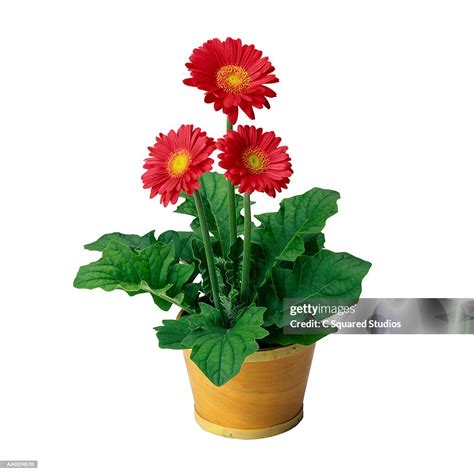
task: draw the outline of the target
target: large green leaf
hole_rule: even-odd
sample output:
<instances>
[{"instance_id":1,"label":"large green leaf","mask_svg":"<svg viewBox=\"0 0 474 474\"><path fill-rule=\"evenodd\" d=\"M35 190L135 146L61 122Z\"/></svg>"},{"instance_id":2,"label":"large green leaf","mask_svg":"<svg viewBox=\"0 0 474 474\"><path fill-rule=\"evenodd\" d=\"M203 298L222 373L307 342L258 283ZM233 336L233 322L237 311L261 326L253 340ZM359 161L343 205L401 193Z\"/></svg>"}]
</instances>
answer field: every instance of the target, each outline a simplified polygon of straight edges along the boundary
<instances>
[{"instance_id":1,"label":"large green leaf","mask_svg":"<svg viewBox=\"0 0 474 474\"><path fill-rule=\"evenodd\" d=\"M203 203L210 231L217 241L219 245L220 255L226 257L229 251L230 245L230 234L229 223L230 217L227 197L228 183L226 178L221 174L213 172L203 174L199 181L201 185L199 190ZM198 237L201 238L201 231L197 217L198 215L193 196L183 194L184 200L177 208L176 212L189 215L196 217L191 226ZM243 218L240 213L243 208L243 197L237 194L236 197L236 217L239 233L243 224Z\"/></svg>"},{"instance_id":2,"label":"large green leaf","mask_svg":"<svg viewBox=\"0 0 474 474\"><path fill-rule=\"evenodd\" d=\"M258 270L256 285L261 286L270 278L272 270L282 261L292 262L305 252L305 239L312 234L317 234L321 232L327 219L337 212L337 201L340 195L334 191L315 188L301 195L285 199L281 202L279 211L275 213L267 213L256 216L262 225L253 231L252 240L262 248L264 259Z\"/></svg>"},{"instance_id":3,"label":"large green leaf","mask_svg":"<svg viewBox=\"0 0 474 474\"><path fill-rule=\"evenodd\" d=\"M175 254L174 243L167 244L157 242L151 246L140 251L135 252L127 246L117 241L111 241L104 250L102 257L98 260L80 268L74 282L74 287L87 289L100 288L109 291L116 289L122 289L132 296L145 291L151 293L156 304L163 310L168 310L173 303L184 308L188 308L183 288L189 281L194 271L194 264L175 264Z\"/></svg>"},{"instance_id":4,"label":"large green leaf","mask_svg":"<svg viewBox=\"0 0 474 474\"><path fill-rule=\"evenodd\" d=\"M162 233L158 238L159 242L167 243L174 242L175 248L176 258L182 261L186 262L190 262L193 260L192 245L193 240L197 240L197 236L192 232L178 231L169 230Z\"/></svg>"},{"instance_id":5,"label":"large green leaf","mask_svg":"<svg viewBox=\"0 0 474 474\"><path fill-rule=\"evenodd\" d=\"M257 351L259 347L256 340L264 337L269 333L261 327L265 309L253 306L246 308L237 318L235 325L231 329L223 328L220 315L217 310L209 306L200 306L206 322L193 336L191 358L201 370L215 385L220 386L224 384L240 372L241 367L246 357Z\"/></svg>"},{"instance_id":6,"label":"large green leaf","mask_svg":"<svg viewBox=\"0 0 474 474\"><path fill-rule=\"evenodd\" d=\"M155 243L154 231L150 231L146 235L140 236L133 234L124 234L119 232L109 233L102 236L97 240L84 246L85 249L96 251L103 251L111 241L118 242L131 248L137 250L143 249L149 247Z\"/></svg>"},{"instance_id":7,"label":"large green leaf","mask_svg":"<svg viewBox=\"0 0 474 474\"><path fill-rule=\"evenodd\" d=\"M246 357L260 349L256 340L264 337L269 333L261 327L265 309L254 306L244 309L238 316L234 325L230 328L224 327L220 312L211 306L201 303L199 314L183 317L176 321L164 321L162 326L156 328L160 347L176 349L192 348L191 358L212 383L218 386L222 385L238 374Z\"/></svg>"},{"instance_id":8,"label":"large green leaf","mask_svg":"<svg viewBox=\"0 0 474 474\"><path fill-rule=\"evenodd\" d=\"M271 287L265 287L266 291L262 291L259 295L263 301L259 303L268 302L268 312L266 325L275 324L280 327L283 325L284 299L293 299L292 304L303 303L308 300L325 299L335 301L339 300L347 304L356 303L360 295L362 281L370 268L371 264L347 253L335 253L325 249L313 256L302 256L297 259L293 269L275 268L272 273L272 279L274 286L274 294L269 294ZM272 304L267 298L277 298Z\"/></svg>"}]
</instances>

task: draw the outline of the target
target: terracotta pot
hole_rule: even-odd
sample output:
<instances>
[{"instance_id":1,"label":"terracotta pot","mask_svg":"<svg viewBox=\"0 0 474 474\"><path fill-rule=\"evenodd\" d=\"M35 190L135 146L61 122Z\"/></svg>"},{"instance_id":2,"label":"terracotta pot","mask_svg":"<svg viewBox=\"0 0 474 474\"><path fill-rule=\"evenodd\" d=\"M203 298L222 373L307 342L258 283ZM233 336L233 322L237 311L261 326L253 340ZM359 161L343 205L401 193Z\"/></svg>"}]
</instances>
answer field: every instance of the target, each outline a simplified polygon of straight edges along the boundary
<instances>
[{"instance_id":1,"label":"terracotta pot","mask_svg":"<svg viewBox=\"0 0 474 474\"><path fill-rule=\"evenodd\" d=\"M295 345L290 346L261 350L247 358L239 374L221 387L217 387L210 382L190 358L190 350L184 351L185 359L195 403L195 417L198 424L207 431L222 436L243 439L254 439L272 436L285 432L297 425L303 417L303 400L314 351L314 346Z\"/></svg>"}]
</instances>

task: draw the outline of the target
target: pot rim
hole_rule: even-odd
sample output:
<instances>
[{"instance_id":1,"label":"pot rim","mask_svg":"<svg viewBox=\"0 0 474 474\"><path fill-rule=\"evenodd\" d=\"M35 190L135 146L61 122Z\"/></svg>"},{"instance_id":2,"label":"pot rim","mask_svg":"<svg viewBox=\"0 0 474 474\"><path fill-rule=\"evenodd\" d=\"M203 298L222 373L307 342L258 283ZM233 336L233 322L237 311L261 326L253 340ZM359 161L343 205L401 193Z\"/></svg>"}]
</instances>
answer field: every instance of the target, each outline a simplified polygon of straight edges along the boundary
<instances>
[{"instance_id":1,"label":"pot rim","mask_svg":"<svg viewBox=\"0 0 474 474\"><path fill-rule=\"evenodd\" d=\"M289 357L295 354L303 351L312 347L316 344L314 343L310 345L292 344L287 346L283 346L267 348L260 349L256 352L248 356L245 360L245 362L264 362Z\"/></svg>"}]
</instances>

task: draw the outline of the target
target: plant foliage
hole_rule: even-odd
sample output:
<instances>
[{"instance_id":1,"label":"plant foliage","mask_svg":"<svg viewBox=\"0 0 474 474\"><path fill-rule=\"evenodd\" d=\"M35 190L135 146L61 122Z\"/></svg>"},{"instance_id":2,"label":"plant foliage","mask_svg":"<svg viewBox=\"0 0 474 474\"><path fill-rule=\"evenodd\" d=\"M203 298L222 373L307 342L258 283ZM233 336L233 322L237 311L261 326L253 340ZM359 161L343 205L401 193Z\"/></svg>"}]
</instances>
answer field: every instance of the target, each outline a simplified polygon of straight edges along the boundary
<instances>
[{"instance_id":1,"label":"plant foliage","mask_svg":"<svg viewBox=\"0 0 474 474\"><path fill-rule=\"evenodd\" d=\"M177 209L178 213L192 215L191 231L166 231L156 238L153 231L142 236L117 233L106 234L93 243L85 245L86 249L103 252L98 260L80 268L74 283L77 288L101 288L107 291L121 289L131 296L149 292L158 308L167 311L173 304L182 309L181 317L162 321L161 325L155 328L160 348L191 350L191 359L214 384L220 386L238 374L245 358L260 348L295 344L312 344L334 330L328 329L316 334L288 335L282 330L285 299L289 298L302 302L314 298L330 298L356 302L360 296L362 281L372 264L346 253L334 253L324 248L325 242L323 231L327 219L336 213L339 194L334 191L316 188L298 196L284 199L277 211L256 216L261 225L252 229L250 287L250 301L243 302L240 296L243 244L241 237L243 232L242 197L236 194L236 209L237 239L233 242L229 229L228 183L224 176L214 172L203 174L200 180L202 201L210 232L219 292L219 302L214 301L206 259L201 227L195 202L187 194Z\"/></svg>"}]
</instances>

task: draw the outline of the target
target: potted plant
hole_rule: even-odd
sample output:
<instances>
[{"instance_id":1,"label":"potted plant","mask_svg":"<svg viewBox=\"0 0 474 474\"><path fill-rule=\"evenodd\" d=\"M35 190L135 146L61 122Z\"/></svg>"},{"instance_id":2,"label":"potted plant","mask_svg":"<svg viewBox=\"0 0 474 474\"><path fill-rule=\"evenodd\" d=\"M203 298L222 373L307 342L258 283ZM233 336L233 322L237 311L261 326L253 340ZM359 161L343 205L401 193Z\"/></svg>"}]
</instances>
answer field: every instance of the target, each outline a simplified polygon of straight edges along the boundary
<instances>
[{"instance_id":1,"label":"potted plant","mask_svg":"<svg viewBox=\"0 0 474 474\"><path fill-rule=\"evenodd\" d=\"M292 170L288 149L274 133L250 126L236 126L239 109L254 120L254 109L270 108L268 100L276 95L267 85L278 81L271 63L252 45L243 45L241 41L228 38L224 41L212 39L193 51L187 66L191 77L183 82L206 92L203 100L226 114L227 134L216 141L199 128L187 124L158 136L144 165L145 171L142 177L144 188L151 189L151 198L160 195L164 207L184 198L175 211L193 217L190 231L167 230L156 237L153 231L144 235L106 234L84 248L102 252L101 259L80 268L74 283L77 288L101 288L107 291L120 289L132 296L148 292L159 309L166 311L175 306L180 310L178 318L165 320L155 328L160 347L183 351L194 396L196 419L204 429L225 436L241 438L257 438L278 434L296 425L301 420L304 393L316 341L329 333L290 335L283 332L283 303L286 298L298 299L342 297L358 300L362 281L371 264L346 253L334 253L324 248L323 228L327 219L337 212L338 192L314 188L302 194L282 200L278 211L255 216L258 224L251 219L251 196L261 192L273 197L288 185ZM212 155L216 149L223 174L212 172Z\"/></svg>"}]
</instances>

